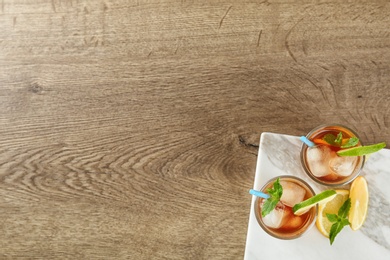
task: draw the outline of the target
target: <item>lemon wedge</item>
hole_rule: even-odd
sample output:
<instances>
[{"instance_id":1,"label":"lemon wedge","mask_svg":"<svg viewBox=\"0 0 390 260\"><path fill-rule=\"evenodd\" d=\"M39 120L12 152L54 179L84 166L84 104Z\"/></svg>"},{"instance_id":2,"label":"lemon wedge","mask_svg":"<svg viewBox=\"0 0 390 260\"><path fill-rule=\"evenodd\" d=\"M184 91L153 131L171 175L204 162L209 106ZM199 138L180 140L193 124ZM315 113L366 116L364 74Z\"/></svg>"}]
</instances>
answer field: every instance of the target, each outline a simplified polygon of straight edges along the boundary
<instances>
[{"instance_id":1,"label":"lemon wedge","mask_svg":"<svg viewBox=\"0 0 390 260\"><path fill-rule=\"evenodd\" d=\"M358 176L351 184L350 192L351 206L348 218L349 220L351 229L355 231L356 230L360 229L364 222L366 218L368 210L369 193L367 183L364 177Z\"/></svg>"}]
</instances>

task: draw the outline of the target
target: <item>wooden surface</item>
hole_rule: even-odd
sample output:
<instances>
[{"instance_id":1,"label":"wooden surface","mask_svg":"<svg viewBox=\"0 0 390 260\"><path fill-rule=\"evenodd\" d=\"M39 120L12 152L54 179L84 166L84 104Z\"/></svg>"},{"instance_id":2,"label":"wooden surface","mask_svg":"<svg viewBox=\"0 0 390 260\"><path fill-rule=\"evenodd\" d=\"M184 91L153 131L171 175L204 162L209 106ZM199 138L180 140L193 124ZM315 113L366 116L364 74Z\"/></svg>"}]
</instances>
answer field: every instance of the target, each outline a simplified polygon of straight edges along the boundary
<instances>
[{"instance_id":1,"label":"wooden surface","mask_svg":"<svg viewBox=\"0 0 390 260\"><path fill-rule=\"evenodd\" d=\"M390 143L390 90L390 5L388 1L373 1L366 3L339 1L305 1L301 3L290 1L113 1L1 0L0 8L0 259L243 259L251 198L248 193L253 183L260 134L265 131L295 135L303 135L318 124L338 122L357 130L365 144L383 141Z\"/></svg>"}]
</instances>

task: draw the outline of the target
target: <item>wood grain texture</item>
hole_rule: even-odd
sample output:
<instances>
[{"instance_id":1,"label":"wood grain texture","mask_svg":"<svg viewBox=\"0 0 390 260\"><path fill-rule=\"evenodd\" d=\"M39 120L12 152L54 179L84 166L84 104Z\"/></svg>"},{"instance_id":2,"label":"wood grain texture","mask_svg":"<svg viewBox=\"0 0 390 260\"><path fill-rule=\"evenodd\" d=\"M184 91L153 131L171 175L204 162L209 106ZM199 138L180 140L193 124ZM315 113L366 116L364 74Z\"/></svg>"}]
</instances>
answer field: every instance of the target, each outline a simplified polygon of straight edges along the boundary
<instances>
[{"instance_id":1,"label":"wood grain texture","mask_svg":"<svg viewBox=\"0 0 390 260\"><path fill-rule=\"evenodd\" d=\"M253 183L259 137L263 131L299 135L322 123L342 123L358 131L364 143L390 142L390 91L390 4L386 1L357 2L333 1L131 1L46 0L12 1L2 0L0 4L0 222L0 259L243 259L251 197L247 194Z\"/></svg>"}]
</instances>

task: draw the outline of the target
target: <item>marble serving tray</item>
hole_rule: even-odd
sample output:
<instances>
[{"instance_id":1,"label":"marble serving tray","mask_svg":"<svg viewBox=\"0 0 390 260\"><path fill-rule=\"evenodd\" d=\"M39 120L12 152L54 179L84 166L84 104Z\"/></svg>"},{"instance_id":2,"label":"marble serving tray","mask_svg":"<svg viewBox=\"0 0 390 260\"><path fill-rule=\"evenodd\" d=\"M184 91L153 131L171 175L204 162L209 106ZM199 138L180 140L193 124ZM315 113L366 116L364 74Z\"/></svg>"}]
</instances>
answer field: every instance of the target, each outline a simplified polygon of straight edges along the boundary
<instances>
[{"instance_id":1,"label":"marble serving tray","mask_svg":"<svg viewBox=\"0 0 390 260\"><path fill-rule=\"evenodd\" d=\"M367 179L370 196L368 215L363 227L357 231L353 231L347 226L339 233L332 246L327 239L314 226L300 238L293 240L282 240L274 238L266 234L257 223L253 208L255 200L252 196L244 260L261 259L297 259L301 260L308 259L312 260L361 259L390 260L390 149L383 149L369 157L361 174ZM300 137L270 133L262 133L261 137L253 189L260 189L268 179L280 175L295 175L307 181L316 192L326 189L324 186L314 183L304 172L301 166L299 157L301 145Z\"/></svg>"}]
</instances>

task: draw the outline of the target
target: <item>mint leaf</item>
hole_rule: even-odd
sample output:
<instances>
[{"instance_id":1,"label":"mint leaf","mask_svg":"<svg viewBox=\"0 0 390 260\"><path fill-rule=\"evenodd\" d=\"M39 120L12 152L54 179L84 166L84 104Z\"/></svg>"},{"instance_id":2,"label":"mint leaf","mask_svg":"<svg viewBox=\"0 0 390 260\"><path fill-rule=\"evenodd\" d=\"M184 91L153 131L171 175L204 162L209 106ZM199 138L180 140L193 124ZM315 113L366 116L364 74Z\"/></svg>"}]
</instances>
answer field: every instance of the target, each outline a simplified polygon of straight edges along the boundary
<instances>
[{"instance_id":1,"label":"mint leaf","mask_svg":"<svg viewBox=\"0 0 390 260\"><path fill-rule=\"evenodd\" d=\"M262 217L264 217L268 214L275 208L281 197L283 193L283 189L280 183L280 179L278 177L275 182L273 184L273 188L266 189L270 196L264 203L262 207Z\"/></svg>"},{"instance_id":2,"label":"mint leaf","mask_svg":"<svg viewBox=\"0 0 390 260\"><path fill-rule=\"evenodd\" d=\"M343 219L342 218L341 223L343 226L350 225L350 224L349 220L345 218L346 219Z\"/></svg>"},{"instance_id":3,"label":"mint leaf","mask_svg":"<svg viewBox=\"0 0 390 260\"><path fill-rule=\"evenodd\" d=\"M337 234L341 231L340 227L341 225L337 222L331 226L329 237L330 243L332 245Z\"/></svg>"},{"instance_id":4,"label":"mint leaf","mask_svg":"<svg viewBox=\"0 0 390 260\"><path fill-rule=\"evenodd\" d=\"M283 189L280 183L280 178L277 178L275 182L273 184L273 188L267 189L267 191L270 195L275 197L276 198L280 199L282 195L283 191Z\"/></svg>"},{"instance_id":5,"label":"mint leaf","mask_svg":"<svg viewBox=\"0 0 390 260\"><path fill-rule=\"evenodd\" d=\"M330 244L332 245L334 241L334 240L338 233L342 230L345 225L343 225L343 223L338 221L338 222L335 223L331 226L329 238L330 240Z\"/></svg>"},{"instance_id":6,"label":"mint leaf","mask_svg":"<svg viewBox=\"0 0 390 260\"><path fill-rule=\"evenodd\" d=\"M349 138L345 144L341 145L341 148L349 148L355 146L359 143L359 139L356 137L353 137Z\"/></svg>"},{"instance_id":7,"label":"mint leaf","mask_svg":"<svg viewBox=\"0 0 390 260\"><path fill-rule=\"evenodd\" d=\"M331 214L327 213L326 215L328 220L333 223L333 222L337 222L338 220L338 216L335 214Z\"/></svg>"},{"instance_id":8,"label":"mint leaf","mask_svg":"<svg viewBox=\"0 0 390 260\"><path fill-rule=\"evenodd\" d=\"M335 140L334 141L335 144L339 146L340 146L343 138L342 137L342 132L339 132Z\"/></svg>"},{"instance_id":9,"label":"mint leaf","mask_svg":"<svg viewBox=\"0 0 390 260\"><path fill-rule=\"evenodd\" d=\"M332 134L326 134L322 139L330 145L334 145L335 144L336 136L335 136Z\"/></svg>"},{"instance_id":10,"label":"mint leaf","mask_svg":"<svg viewBox=\"0 0 390 260\"><path fill-rule=\"evenodd\" d=\"M276 206L279 201L280 200L272 199L274 198L271 198L267 199L264 203L262 207L262 217L264 217L270 213Z\"/></svg>"},{"instance_id":11,"label":"mint leaf","mask_svg":"<svg viewBox=\"0 0 390 260\"><path fill-rule=\"evenodd\" d=\"M336 146L340 146L342 142L342 132L339 132L337 136L336 136L332 134L326 134L323 138L323 140L329 144L329 145Z\"/></svg>"},{"instance_id":12,"label":"mint leaf","mask_svg":"<svg viewBox=\"0 0 390 260\"><path fill-rule=\"evenodd\" d=\"M331 226L330 235L329 234L330 244L332 245L334 241L334 240L338 233L342 230L344 226L349 225L349 221L346 219L340 219L342 220L338 221Z\"/></svg>"},{"instance_id":13,"label":"mint leaf","mask_svg":"<svg viewBox=\"0 0 390 260\"><path fill-rule=\"evenodd\" d=\"M351 206L351 201L349 197L343 204L340 208L338 212L338 216L342 218L346 218L347 217Z\"/></svg>"},{"instance_id":14,"label":"mint leaf","mask_svg":"<svg viewBox=\"0 0 390 260\"><path fill-rule=\"evenodd\" d=\"M331 227L329 237L331 246L333 244L334 240L338 233L342 230L344 226L349 225L349 222L347 217L351 206L351 202L349 197L343 204L340 208L337 215L335 214L327 214L327 217L330 222L334 222L334 223Z\"/></svg>"}]
</instances>

